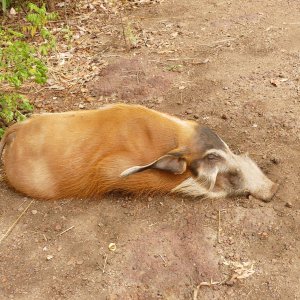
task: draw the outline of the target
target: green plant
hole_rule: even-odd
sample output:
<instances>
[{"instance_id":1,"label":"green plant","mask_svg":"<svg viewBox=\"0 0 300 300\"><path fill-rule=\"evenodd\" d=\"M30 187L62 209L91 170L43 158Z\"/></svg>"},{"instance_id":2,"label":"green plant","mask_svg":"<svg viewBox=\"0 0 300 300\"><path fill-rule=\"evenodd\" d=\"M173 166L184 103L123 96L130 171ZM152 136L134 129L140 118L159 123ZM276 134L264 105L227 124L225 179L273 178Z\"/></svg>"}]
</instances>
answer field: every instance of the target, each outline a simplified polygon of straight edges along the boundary
<instances>
[{"instance_id":1,"label":"green plant","mask_svg":"<svg viewBox=\"0 0 300 300\"><path fill-rule=\"evenodd\" d=\"M31 24L29 28L30 30L31 35L34 36L38 29L40 32L42 29L46 29L46 24L50 21L55 20L57 17L57 13L53 12L52 13L48 13L46 9L45 4L42 5L42 7L38 7L38 6L32 3L28 3L29 12L26 17L26 20Z\"/></svg>"},{"instance_id":2,"label":"green plant","mask_svg":"<svg viewBox=\"0 0 300 300\"><path fill-rule=\"evenodd\" d=\"M29 12L26 17L26 20L31 24L23 27L23 32L29 34L32 38L38 34L42 37L43 41L38 48L39 52L43 55L48 55L49 51L55 48L56 44L56 39L47 28L46 26L48 22L57 19L58 16L56 12L48 13L44 4L40 7L32 3L28 3Z\"/></svg>"},{"instance_id":3,"label":"green plant","mask_svg":"<svg viewBox=\"0 0 300 300\"><path fill-rule=\"evenodd\" d=\"M0 136L1 138L4 133L6 127L13 121L22 121L26 119L25 115L33 110L33 106L29 103L28 99L22 95L15 93L11 94L0 94L0 120L2 124L0 125L2 125L0 129Z\"/></svg>"},{"instance_id":4,"label":"green plant","mask_svg":"<svg viewBox=\"0 0 300 300\"><path fill-rule=\"evenodd\" d=\"M15 87L19 87L24 81L28 79L32 79L39 83L43 83L47 80L46 75L47 69L45 65L42 60L37 57L37 51L35 47L24 41L24 36L22 33L9 29L4 29L0 27L0 82L4 81Z\"/></svg>"},{"instance_id":5,"label":"green plant","mask_svg":"<svg viewBox=\"0 0 300 300\"><path fill-rule=\"evenodd\" d=\"M138 40L135 34L134 35L134 31L130 22L128 22L125 27L124 30L124 34L127 41L129 42L130 48L134 48L137 47L138 43Z\"/></svg>"},{"instance_id":6,"label":"green plant","mask_svg":"<svg viewBox=\"0 0 300 300\"><path fill-rule=\"evenodd\" d=\"M67 43L68 48L71 48L71 44L73 37L73 32L68 25L66 26L65 27L61 29L61 33L65 34L63 36L63 37Z\"/></svg>"},{"instance_id":7,"label":"green plant","mask_svg":"<svg viewBox=\"0 0 300 300\"><path fill-rule=\"evenodd\" d=\"M11 2L11 0L1 0L2 11L5 12L6 12L6 11L9 6Z\"/></svg>"},{"instance_id":8,"label":"green plant","mask_svg":"<svg viewBox=\"0 0 300 300\"><path fill-rule=\"evenodd\" d=\"M23 27L23 33L7 28L0 27L0 83L5 82L15 88L19 88L25 81L32 80L39 84L45 83L47 79L47 68L42 56L48 54L56 45L55 37L51 33L46 27L47 23L58 16L54 13L47 13L45 6L39 7L31 3L29 5L29 12L26 18L30 25ZM33 107L25 97L16 92L12 93L0 93L0 138L3 134L6 127L10 125L13 121L21 121L26 118L26 114L32 111ZM36 37L37 44L32 44L28 38L28 33L31 39ZM3 1L7 4L9 0L2 0L2 8L8 7L3 5Z\"/></svg>"},{"instance_id":9,"label":"green plant","mask_svg":"<svg viewBox=\"0 0 300 300\"><path fill-rule=\"evenodd\" d=\"M175 72L179 72L179 73L183 71L183 65L178 64L176 65L168 65L166 68L167 71Z\"/></svg>"}]
</instances>

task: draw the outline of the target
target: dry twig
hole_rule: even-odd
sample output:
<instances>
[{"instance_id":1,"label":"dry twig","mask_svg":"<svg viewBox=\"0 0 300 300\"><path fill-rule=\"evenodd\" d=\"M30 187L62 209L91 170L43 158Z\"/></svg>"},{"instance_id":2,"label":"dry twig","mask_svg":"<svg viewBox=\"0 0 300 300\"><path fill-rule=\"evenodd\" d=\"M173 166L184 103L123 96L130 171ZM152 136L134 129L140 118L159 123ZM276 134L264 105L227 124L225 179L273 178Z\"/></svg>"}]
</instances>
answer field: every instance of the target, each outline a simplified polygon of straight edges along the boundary
<instances>
[{"instance_id":1,"label":"dry twig","mask_svg":"<svg viewBox=\"0 0 300 300\"><path fill-rule=\"evenodd\" d=\"M21 218L26 212L34 201L33 199L29 204L19 216L15 221L9 228L6 232L1 238L0 241L0 245L2 241L6 238L16 225Z\"/></svg>"},{"instance_id":2,"label":"dry twig","mask_svg":"<svg viewBox=\"0 0 300 300\"><path fill-rule=\"evenodd\" d=\"M222 232L221 223L221 212L226 210L224 210L224 209L222 210L218 210L218 243L221 243L221 230Z\"/></svg>"},{"instance_id":3,"label":"dry twig","mask_svg":"<svg viewBox=\"0 0 300 300\"><path fill-rule=\"evenodd\" d=\"M198 298L198 294L200 287L206 286L210 286L219 285L223 284L225 281L220 281L222 282L217 281L213 281L211 278L210 282L202 282L198 285L197 286L194 290L193 295L193 300L197 300Z\"/></svg>"},{"instance_id":4,"label":"dry twig","mask_svg":"<svg viewBox=\"0 0 300 300\"><path fill-rule=\"evenodd\" d=\"M164 266L166 266L166 262L164 258L163 259L162 255L159 254L160 258L163 260L164 264Z\"/></svg>"},{"instance_id":5,"label":"dry twig","mask_svg":"<svg viewBox=\"0 0 300 300\"><path fill-rule=\"evenodd\" d=\"M105 258L102 272L104 274L107 262L107 259L108 257L105 253Z\"/></svg>"},{"instance_id":6,"label":"dry twig","mask_svg":"<svg viewBox=\"0 0 300 300\"><path fill-rule=\"evenodd\" d=\"M63 231L56 236L60 236L67 232L75 227L76 226L71 226L71 227Z\"/></svg>"},{"instance_id":7,"label":"dry twig","mask_svg":"<svg viewBox=\"0 0 300 300\"><path fill-rule=\"evenodd\" d=\"M220 243L220 239L221 227L221 212L219 209L218 214L218 243Z\"/></svg>"}]
</instances>

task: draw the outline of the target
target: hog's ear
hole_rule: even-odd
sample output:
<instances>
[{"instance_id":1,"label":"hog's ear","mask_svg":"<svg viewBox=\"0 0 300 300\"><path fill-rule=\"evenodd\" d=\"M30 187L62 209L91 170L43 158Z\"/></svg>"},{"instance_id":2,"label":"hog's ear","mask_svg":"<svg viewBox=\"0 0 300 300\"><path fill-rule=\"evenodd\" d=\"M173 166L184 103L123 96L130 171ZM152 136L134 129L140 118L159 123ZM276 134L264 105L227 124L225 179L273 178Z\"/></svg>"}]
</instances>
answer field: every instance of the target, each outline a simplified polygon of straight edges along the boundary
<instances>
[{"instance_id":1,"label":"hog's ear","mask_svg":"<svg viewBox=\"0 0 300 300\"><path fill-rule=\"evenodd\" d=\"M182 153L174 150L162 156L149 164L141 166L134 166L127 169L123 171L120 175L120 177L124 177L140 172L150 169L154 169L161 170L175 174L181 174L185 172L187 167L187 163Z\"/></svg>"}]
</instances>

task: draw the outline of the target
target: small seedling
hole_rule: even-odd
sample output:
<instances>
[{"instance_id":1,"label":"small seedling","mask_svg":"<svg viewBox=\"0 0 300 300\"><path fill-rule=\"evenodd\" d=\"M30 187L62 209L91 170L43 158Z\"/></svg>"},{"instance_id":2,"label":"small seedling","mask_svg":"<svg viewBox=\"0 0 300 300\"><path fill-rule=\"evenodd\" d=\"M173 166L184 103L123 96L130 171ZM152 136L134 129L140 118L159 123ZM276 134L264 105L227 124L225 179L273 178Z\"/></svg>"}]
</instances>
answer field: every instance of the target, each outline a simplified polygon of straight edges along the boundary
<instances>
[{"instance_id":1,"label":"small seedling","mask_svg":"<svg viewBox=\"0 0 300 300\"><path fill-rule=\"evenodd\" d=\"M28 99L22 95L15 93L13 94L0 94L0 120L2 124L0 125L2 125L0 129L0 139L4 133L6 127L10 125L13 121L22 121L26 119L26 114L32 111L33 110L33 106L29 103Z\"/></svg>"},{"instance_id":2,"label":"small seedling","mask_svg":"<svg viewBox=\"0 0 300 300\"><path fill-rule=\"evenodd\" d=\"M125 27L124 29L124 33L125 37L128 42L130 46L130 48L134 48L137 47L138 43L138 40L135 34L134 35L134 31L130 22L128 22Z\"/></svg>"},{"instance_id":3,"label":"small seedling","mask_svg":"<svg viewBox=\"0 0 300 300\"><path fill-rule=\"evenodd\" d=\"M167 72L168 71L175 72L182 72L183 70L183 65L177 64L179 65L170 65L166 67Z\"/></svg>"}]
</instances>

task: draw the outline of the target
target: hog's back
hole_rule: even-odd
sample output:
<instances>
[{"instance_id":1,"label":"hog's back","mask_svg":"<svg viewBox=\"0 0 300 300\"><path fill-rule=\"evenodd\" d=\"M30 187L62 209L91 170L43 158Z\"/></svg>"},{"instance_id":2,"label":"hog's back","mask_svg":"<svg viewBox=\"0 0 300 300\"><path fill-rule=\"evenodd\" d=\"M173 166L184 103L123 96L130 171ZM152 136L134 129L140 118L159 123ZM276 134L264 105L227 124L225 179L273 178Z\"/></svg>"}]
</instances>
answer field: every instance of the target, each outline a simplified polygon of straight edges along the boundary
<instances>
[{"instance_id":1,"label":"hog's back","mask_svg":"<svg viewBox=\"0 0 300 300\"><path fill-rule=\"evenodd\" d=\"M131 191L150 189L159 190L161 185L165 191L173 187L180 178L174 181L174 176L168 176L157 172L142 174L122 181L119 176L121 172L133 165L144 164L148 163L174 148L174 125L170 123L160 127L160 114L153 113L150 118L142 113L150 113L141 108L137 108L125 111L122 106L103 110L37 115L26 121L17 125L18 127L12 135L4 153L4 168L8 182L17 190L32 197L48 199L56 199L68 197L86 197L104 193L111 190L120 189Z\"/></svg>"}]
</instances>

